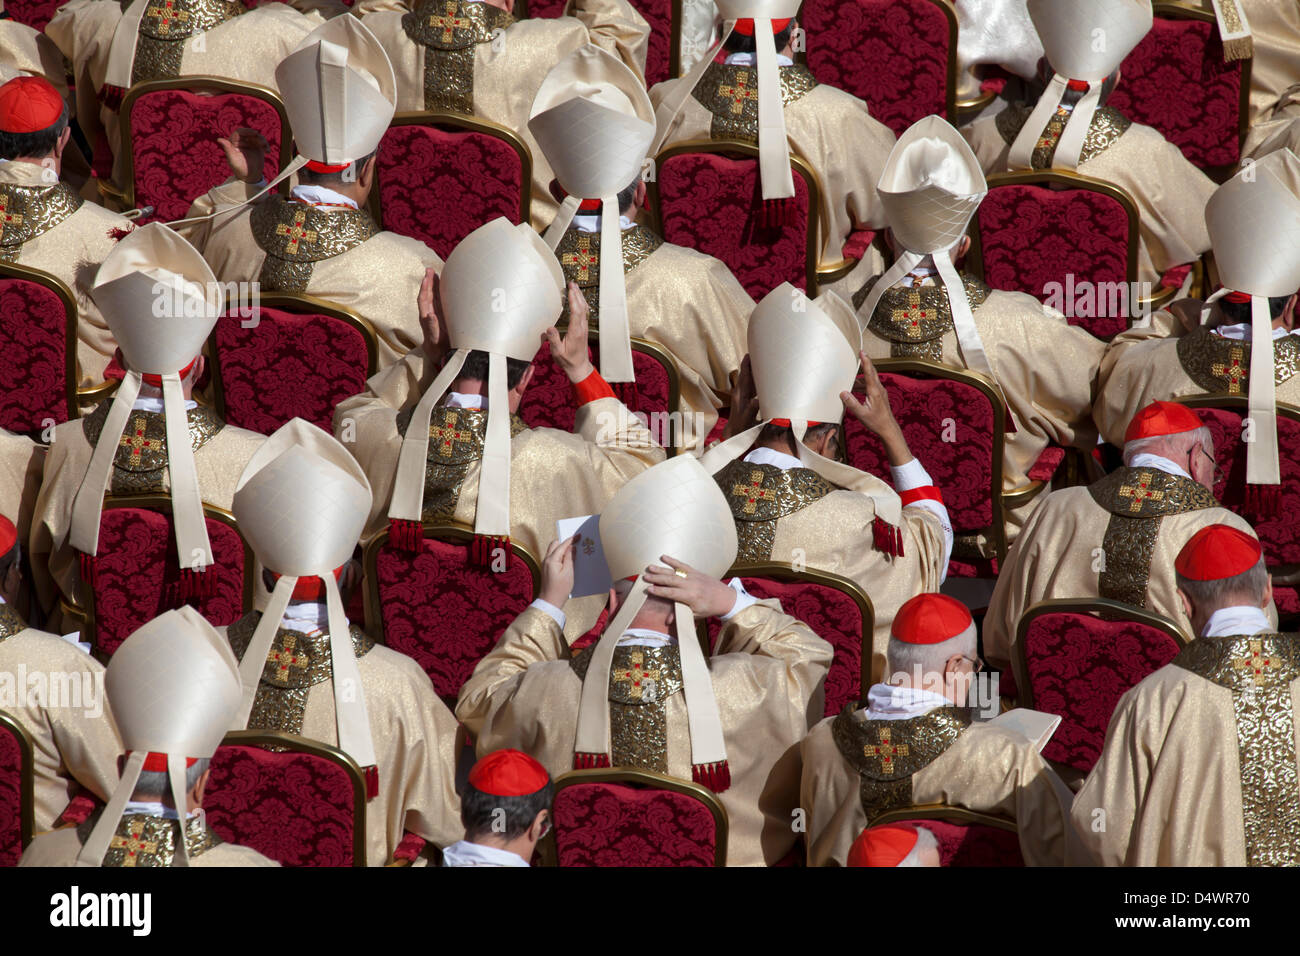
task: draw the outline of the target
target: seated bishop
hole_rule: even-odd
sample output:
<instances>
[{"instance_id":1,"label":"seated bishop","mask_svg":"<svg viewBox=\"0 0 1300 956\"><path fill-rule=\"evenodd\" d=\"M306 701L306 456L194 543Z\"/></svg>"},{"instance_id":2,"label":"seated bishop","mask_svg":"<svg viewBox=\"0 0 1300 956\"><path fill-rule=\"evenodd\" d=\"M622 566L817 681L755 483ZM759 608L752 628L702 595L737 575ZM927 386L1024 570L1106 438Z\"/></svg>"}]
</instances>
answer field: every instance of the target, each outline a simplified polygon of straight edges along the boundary
<instances>
[{"instance_id":1,"label":"seated bishop","mask_svg":"<svg viewBox=\"0 0 1300 956\"><path fill-rule=\"evenodd\" d=\"M793 749L823 706L822 687L832 656L832 647L770 600L760 602L718 580L735 558L737 538L725 498L696 458L682 454L650 469L625 484L599 517L599 537L608 566L610 621L597 642L572 656L564 637L564 602L574 586L575 538L554 542L547 552L540 598L516 618L461 691L456 714L475 737L480 754L502 747L515 747L537 758L553 776L572 768L629 767L693 780L718 794L729 819L726 865L773 865L792 852L796 836L790 823L799 795ZM719 617L723 626L706 661L695 629L695 617Z\"/></svg>"},{"instance_id":2,"label":"seated bishop","mask_svg":"<svg viewBox=\"0 0 1300 956\"><path fill-rule=\"evenodd\" d=\"M1151 285L1146 297L1158 290L1162 274L1174 267L1192 262L1210 248L1202 214L1215 184L1156 129L1132 121L1117 109L1104 105L1119 79L1119 65L1152 27L1153 14L1150 0L1029 0L1028 9L1046 52L1037 86L1045 88L1034 102L1005 102L980 116L963 130L985 173L1056 169L1092 177L1126 190L1136 204L1139 215L1138 281Z\"/></svg>"},{"instance_id":3,"label":"seated bishop","mask_svg":"<svg viewBox=\"0 0 1300 956\"><path fill-rule=\"evenodd\" d=\"M377 337L377 368L385 369L421 341L414 301L426 267L441 268L441 259L421 241L381 229L365 207L374 184L377 146L394 113L395 89L392 67L382 46L354 16L346 15L331 20L311 33L275 70L299 156L279 176L297 172L299 181L286 196L267 193L262 177L265 140L251 130L238 130L222 143L235 177L199 198L191 208L187 233L223 282L255 282L262 293L303 293L356 313L373 326ZM322 90L341 89L343 93L327 98Z\"/></svg>"},{"instance_id":4,"label":"seated bishop","mask_svg":"<svg viewBox=\"0 0 1300 956\"><path fill-rule=\"evenodd\" d=\"M1194 636L1190 619L1176 592L1172 561L1190 537L1207 524L1224 523L1254 537L1249 523L1219 505L1212 492L1215 470L1213 437L1195 413L1179 404L1156 401L1136 414L1124 434L1123 466L1088 486L1067 488L1051 493L1042 502L1011 549L993 590L983 628L985 657L998 668L1009 668L1021 614L1043 600L1103 598L1145 609L1170 619L1189 637ZM1277 619L1272 603L1267 610Z\"/></svg>"},{"instance_id":5,"label":"seated bishop","mask_svg":"<svg viewBox=\"0 0 1300 956\"><path fill-rule=\"evenodd\" d=\"M728 422L728 437L701 459L726 497L739 541L737 557L741 563L780 562L846 576L865 590L873 606L875 631L870 650L873 680L882 673L891 620L903 602L919 593L937 591L945 577L953 538L948 512L923 465L914 458L891 411L888 398L868 359L856 352L858 328L850 306L832 292L811 300L786 283L769 293L755 309L748 327L748 364L737 390L737 411ZM869 431L880 436L888 453L895 490L879 478L840 462L840 424L846 407ZM862 360L868 389L865 406L849 395Z\"/></svg>"},{"instance_id":6,"label":"seated bishop","mask_svg":"<svg viewBox=\"0 0 1300 956\"><path fill-rule=\"evenodd\" d=\"M0 515L0 708L23 725L33 744L34 830L50 829L81 787L105 801L117 782L116 761L122 747L103 693L104 667L70 641L29 626L17 603L23 584L17 528L6 518Z\"/></svg>"},{"instance_id":7,"label":"seated bishop","mask_svg":"<svg viewBox=\"0 0 1300 956\"><path fill-rule=\"evenodd\" d=\"M1285 185L1287 176L1300 176L1300 158L1284 149L1266 157L1220 186L1207 205L1206 218L1222 288L1204 303L1187 299L1158 314L1150 326L1125 331L1110 343L1103 361L1094 415L1105 439L1117 445L1125 419L1153 400L1174 400L1207 393L1246 397L1256 439L1246 443L1246 509L1257 516L1275 517L1281 505L1280 465L1276 422L1278 402L1300 406L1300 330L1296 326L1297 291L1300 287L1300 198Z\"/></svg>"},{"instance_id":8,"label":"seated bishop","mask_svg":"<svg viewBox=\"0 0 1300 956\"><path fill-rule=\"evenodd\" d=\"M801 806L806 810L809 866L846 865L860 833L886 811L903 807L942 804L1015 819L1022 853L1027 865L1062 865L1065 861L1071 794L1025 736L994 722L978 722L975 710L967 705L980 662L976 654L976 626L966 606L944 594L923 594L907 602L895 617L888 646L888 680L872 686L865 699L816 724L802 744Z\"/></svg>"},{"instance_id":9,"label":"seated bishop","mask_svg":"<svg viewBox=\"0 0 1300 956\"><path fill-rule=\"evenodd\" d=\"M744 329L754 302L723 262L694 250L669 243L636 219L647 197L641 169L655 129L653 108L639 78L611 55L590 44L570 54L552 69L534 101L530 127L553 168L560 188L568 195L544 236L559 258L566 280L578 283L590 307L590 326L601 330L601 376L610 383L633 381L629 335L657 344L669 353L679 374L681 413L673 438L679 448L694 448L715 426L718 408L728 405L744 350ZM668 445L669 437L662 433L659 443Z\"/></svg>"},{"instance_id":10,"label":"seated bishop","mask_svg":"<svg viewBox=\"0 0 1300 956\"><path fill-rule=\"evenodd\" d=\"M514 18L515 0L413 0L396 4L377 4L370 0L361 0L365 25L377 36L393 61L397 79L397 109L404 112L425 110L483 119L507 128L523 140L532 158L531 222L539 228L555 216L556 202L548 188L554 173L528 126L531 103L548 72L569 53L591 43L614 56L641 78L644 74L650 27L633 4L625 0L571 0L561 17Z\"/></svg>"},{"instance_id":11,"label":"seated bishop","mask_svg":"<svg viewBox=\"0 0 1300 956\"><path fill-rule=\"evenodd\" d=\"M658 131L653 151L697 140L740 140L756 145L760 151L762 222L784 222L794 193L790 153L802 158L816 173L822 190L821 220L825 225L819 255L822 264L841 263L846 257L846 243L853 232L878 228L881 222L875 186L895 138L890 129L870 115L865 102L837 88L818 83L806 66L794 63L792 40L800 26L794 17L799 7L798 0L765 3L758 0L725 0L717 5L724 22L720 42L704 55L688 75L658 83L650 92L657 109ZM822 287L846 295L882 268L882 258L869 247L846 276Z\"/></svg>"},{"instance_id":12,"label":"seated bishop","mask_svg":"<svg viewBox=\"0 0 1300 956\"><path fill-rule=\"evenodd\" d=\"M44 30L70 63L76 91L76 117L93 150L114 159L110 191L120 193L124 189L127 159L122 143L120 107L129 88L145 82L192 76L214 77L276 89L275 66L321 21L318 15L306 16L285 3L266 4L251 9L239 0L125 0L116 4L96 0L73 0L60 6Z\"/></svg>"},{"instance_id":13,"label":"seated bishop","mask_svg":"<svg viewBox=\"0 0 1300 956\"><path fill-rule=\"evenodd\" d=\"M878 190L888 227L887 237L898 256L889 270L865 283L853 297L863 329L863 349L874 359L892 358L927 361L979 373L993 382L1004 398L1009 419L1003 454L1003 494L1009 496L1034 490L1028 473L1049 444L1090 452L1097 438L1090 420L1092 386L1105 345L1025 293L995 290L954 264L970 249L966 229L987 189L985 179L970 149L957 131L939 116L920 119L901 136L887 163ZM1007 510L1007 538L1012 541L1039 499L1032 493ZM994 557L986 541L978 541L964 557Z\"/></svg>"},{"instance_id":14,"label":"seated bishop","mask_svg":"<svg viewBox=\"0 0 1300 956\"><path fill-rule=\"evenodd\" d=\"M87 201L69 184L60 180L65 155L72 151L69 109L55 87L41 77L21 76L0 85L0 192L0 261L39 270L60 280L72 294L77 308L77 382L80 387L104 382L104 372L116 347L104 319L89 293L96 270L121 236L134 228L130 220Z\"/></svg>"},{"instance_id":15,"label":"seated bishop","mask_svg":"<svg viewBox=\"0 0 1300 956\"><path fill-rule=\"evenodd\" d=\"M1111 719L1101 755L1074 801L1071 819L1082 843L1079 863L1109 866L1300 866L1300 787L1297 770L1296 698L1300 691L1300 635L1278 632L1268 612L1272 587L1258 541L1234 527L1216 524L1202 528L1183 547L1175 561L1177 588L1197 637L1178 656L1123 695Z\"/></svg>"},{"instance_id":16,"label":"seated bishop","mask_svg":"<svg viewBox=\"0 0 1300 956\"><path fill-rule=\"evenodd\" d=\"M210 773L210 762L240 705L241 693L237 664L228 646L194 609L185 607L159 615L129 636L111 660L104 676L107 693L119 726L125 753L120 759L121 772L107 804L81 823L38 834L23 852L20 867L251 867L279 865L251 848L225 843L208 826L202 808Z\"/></svg>"},{"instance_id":17,"label":"seated bishop","mask_svg":"<svg viewBox=\"0 0 1300 956\"><path fill-rule=\"evenodd\" d=\"M345 448L325 432L297 418L277 430L250 459L233 498L233 514L262 568L269 593L259 598L260 607L220 630L239 659L245 698L233 728L274 731L307 737L339 747L361 766L367 782L366 864L378 867L390 862L406 831L444 847L462 836L454 774L459 741L456 720L435 693L428 676L414 660L379 644L347 621L337 579L351 556L370 508L370 489L363 472Z\"/></svg>"},{"instance_id":18,"label":"seated bishop","mask_svg":"<svg viewBox=\"0 0 1300 956\"><path fill-rule=\"evenodd\" d=\"M851 867L938 867L942 865L938 842L932 831L925 826L909 823L884 824L864 829L849 849L845 865Z\"/></svg>"},{"instance_id":19,"label":"seated bishop","mask_svg":"<svg viewBox=\"0 0 1300 956\"><path fill-rule=\"evenodd\" d=\"M59 596L84 607L86 576L94 574L104 496L164 494L170 498L175 530L175 559L186 595L203 595L212 586L202 573L214 560L203 514L203 503L229 510L238 475L265 436L226 425L215 412L193 400L194 384L203 373L202 348L222 312L222 292L201 254L166 226L157 222L138 229L117 243L97 272L91 292L121 350L126 375L114 395L85 416L58 425L53 431L31 528L31 558L36 591L47 614L55 611Z\"/></svg>"}]
</instances>

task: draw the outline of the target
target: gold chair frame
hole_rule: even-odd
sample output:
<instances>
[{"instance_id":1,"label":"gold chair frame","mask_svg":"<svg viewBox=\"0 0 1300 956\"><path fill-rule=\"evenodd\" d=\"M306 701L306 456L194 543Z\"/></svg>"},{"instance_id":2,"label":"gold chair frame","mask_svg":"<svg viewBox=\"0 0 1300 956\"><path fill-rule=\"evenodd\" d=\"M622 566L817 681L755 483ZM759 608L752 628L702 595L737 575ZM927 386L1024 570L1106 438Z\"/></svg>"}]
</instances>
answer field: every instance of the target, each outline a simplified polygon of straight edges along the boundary
<instances>
[{"instance_id":1,"label":"gold chair frame","mask_svg":"<svg viewBox=\"0 0 1300 956\"><path fill-rule=\"evenodd\" d=\"M20 846L25 850L32 840L34 828L35 799L34 790L35 777L34 756L34 744L31 734L14 716L0 709L0 732L7 731L17 741L21 755L22 767L19 784L20 809L19 818Z\"/></svg>"}]
</instances>

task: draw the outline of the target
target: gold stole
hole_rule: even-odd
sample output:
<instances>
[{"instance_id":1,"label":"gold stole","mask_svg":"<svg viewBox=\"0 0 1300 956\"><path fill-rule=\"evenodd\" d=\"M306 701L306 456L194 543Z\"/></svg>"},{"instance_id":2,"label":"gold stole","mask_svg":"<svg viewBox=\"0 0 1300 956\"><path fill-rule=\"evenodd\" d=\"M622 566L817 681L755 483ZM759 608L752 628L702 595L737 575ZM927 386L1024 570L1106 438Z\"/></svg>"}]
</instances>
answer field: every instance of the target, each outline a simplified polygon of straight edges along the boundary
<instances>
[{"instance_id":1,"label":"gold stole","mask_svg":"<svg viewBox=\"0 0 1300 956\"><path fill-rule=\"evenodd\" d=\"M247 8L238 0L149 0L140 23L131 81L133 85L152 80L175 79L180 75L185 44L193 35L207 31L245 12Z\"/></svg>"},{"instance_id":2,"label":"gold stole","mask_svg":"<svg viewBox=\"0 0 1300 956\"><path fill-rule=\"evenodd\" d=\"M591 328L598 329L600 278L600 234L583 232L571 226L565 233L555 251L563 270L566 282L573 281L581 288L590 310L589 322ZM625 275L643 262L664 243L663 239L645 227L638 224L622 233L623 268ZM568 305L566 296L560 321L568 322Z\"/></svg>"},{"instance_id":3,"label":"gold stole","mask_svg":"<svg viewBox=\"0 0 1300 956\"><path fill-rule=\"evenodd\" d=\"M474 112L473 97L473 76L476 45L499 37L515 20L508 12L484 3L463 3L458 0L430 0L402 17L403 30L411 40L424 48L424 109L471 116Z\"/></svg>"},{"instance_id":4,"label":"gold stole","mask_svg":"<svg viewBox=\"0 0 1300 956\"><path fill-rule=\"evenodd\" d=\"M249 221L255 242L267 254L259 274L259 282L266 291L305 292L310 281L314 263L340 255L363 243L381 230L367 211L348 208L318 207L276 196L254 206Z\"/></svg>"},{"instance_id":5,"label":"gold stole","mask_svg":"<svg viewBox=\"0 0 1300 956\"><path fill-rule=\"evenodd\" d=\"M708 67L691 95L712 114L710 139L734 139L754 143L758 142L758 74L756 66L728 65L714 62ZM818 85L806 66L792 65L779 67L782 106L787 106L801 98Z\"/></svg>"},{"instance_id":6,"label":"gold stole","mask_svg":"<svg viewBox=\"0 0 1300 956\"><path fill-rule=\"evenodd\" d=\"M666 702L683 689L679 648L675 645L659 647L633 646L616 646L611 667L609 691L610 714L611 766L630 767L663 773L668 773ZM595 645L590 645L571 660L571 667L580 680L584 681Z\"/></svg>"},{"instance_id":7,"label":"gold stole","mask_svg":"<svg viewBox=\"0 0 1300 956\"><path fill-rule=\"evenodd\" d=\"M61 223L78 210L85 200L66 184L60 182L52 185L23 185L15 183L0 183L0 261L17 262L24 243L38 237Z\"/></svg>"},{"instance_id":8,"label":"gold stole","mask_svg":"<svg viewBox=\"0 0 1300 956\"><path fill-rule=\"evenodd\" d=\"M1080 164L1099 154L1120 138L1133 123L1116 109L1103 106L1096 110L1085 138L1079 159ZM1071 114L1058 108L1032 151L1032 166L1033 170L1050 169L1058 143ZM995 118L996 127L1005 142L1013 144L1032 111L1032 107L1025 104L1011 104Z\"/></svg>"},{"instance_id":9,"label":"gold stole","mask_svg":"<svg viewBox=\"0 0 1300 956\"><path fill-rule=\"evenodd\" d=\"M168 462L165 416L161 413L132 409L115 455L110 493L116 495L159 493L163 491L163 478ZM214 411L200 404L186 412L192 451L196 452L220 432L224 424ZM112 402L105 401L83 420L83 435L92 447L97 445Z\"/></svg>"},{"instance_id":10,"label":"gold stole","mask_svg":"<svg viewBox=\"0 0 1300 956\"><path fill-rule=\"evenodd\" d=\"M737 562L756 563L770 560L778 519L810 505L836 490L836 486L809 468L782 469L772 465L752 463L737 459L731 462L713 477L724 493L736 523L738 542Z\"/></svg>"}]
</instances>

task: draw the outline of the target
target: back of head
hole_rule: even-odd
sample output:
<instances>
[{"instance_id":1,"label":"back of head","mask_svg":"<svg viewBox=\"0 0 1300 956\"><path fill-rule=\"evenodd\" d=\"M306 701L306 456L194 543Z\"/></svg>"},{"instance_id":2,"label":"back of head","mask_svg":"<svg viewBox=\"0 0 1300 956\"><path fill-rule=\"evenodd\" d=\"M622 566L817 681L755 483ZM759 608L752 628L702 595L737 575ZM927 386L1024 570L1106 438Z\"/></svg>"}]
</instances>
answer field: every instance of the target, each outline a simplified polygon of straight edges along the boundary
<instances>
[{"instance_id":1,"label":"back of head","mask_svg":"<svg viewBox=\"0 0 1300 956\"><path fill-rule=\"evenodd\" d=\"M31 159L43 159L52 154L69 121L67 106L55 88L43 77L20 75L0 85L0 160Z\"/></svg>"},{"instance_id":2,"label":"back of head","mask_svg":"<svg viewBox=\"0 0 1300 956\"><path fill-rule=\"evenodd\" d=\"M1262 607L1268 602L1270 581L1261 547L1257 539L1243 531L1226 524L1213 524L1200 529L1183 547L1175 561L1176 584L1191 604L1194 618L1206 619L1217 610L1228 607Z\"/></svg>"},{"instance_id":3,"label":"back of head","mask_svg":"<svg viewBox=\"0 0 1300 956\"><path fill-rule=\"evenodd\" d=\"M974 658L977 652L976 629L971 613L960 601L943 594L925 593L910 599L901 606L893 622L887 648L887 681L906 677L914 686L943 686L946 662L953 656Z\"/></svg>"},{"instance_id":4,"label":"back of head","mask_svg":"<svg viewBox=\"0 0 1300 956\"><path fill-rule=\"evenodd\" d=\"M467 839L471 842L510 842L524 835L540 813L550 809L554 798L554 785L544 767L533 758L517 750L505 749L490 753L475 764L461 793L461 817Z\"/></svg>"}]
</instances>

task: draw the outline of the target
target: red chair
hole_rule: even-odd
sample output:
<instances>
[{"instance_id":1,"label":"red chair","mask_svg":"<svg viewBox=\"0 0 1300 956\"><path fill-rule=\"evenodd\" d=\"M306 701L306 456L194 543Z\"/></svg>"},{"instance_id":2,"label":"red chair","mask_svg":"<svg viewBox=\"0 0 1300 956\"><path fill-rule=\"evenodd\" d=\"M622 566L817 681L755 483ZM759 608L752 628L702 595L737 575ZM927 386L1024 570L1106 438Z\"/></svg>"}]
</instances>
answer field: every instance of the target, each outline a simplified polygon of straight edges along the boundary
<instances>
[{"instance_id":1,"label":"red chair","mask_svg":"<svg viewBox=\"0 0 1300 956\"><path fill-rule=\"evenodd\" d=\"M72 292L55 276L17 264L0 262L0 379L0 427L12 432L40 434L52 425L78 417L76 338L78 311Z\"/></svg>"},{"instance_id":2,"label":"red chair","mask_svg":"<svg viewBox=\"0 0 1300 956\"><path fill-rule=\"evenodd\" d=\"M633 413L643 413L656 440L665 447L674 448L680 435L680 376L671 356L656 344L633 338L632 343L634 382L611 384L615 394ZM573 432L577 410L571 382L551 359L549 344L543 344L533 360L534 376L521 402L519 415L530 428L547 427ZM599 369L599 333L593 329L588 332L593 365Z\"/></svg>"},{"instance_id":3,"label":"red chair","mask_svg":"<svg viewBox=\"0 0 1300 956\"><path fill-rule=\"evenodd\" d=\"M479 661L492 649L506 628L533 601L540 583L540 565L536 558L518 544L512 544L508 566L499 572L471 561L472 529L453 524L424 523L422 551L413 552L391 545L387 528L366 545L364 556L367 632L378 636L384 644L415 659L429 676L438 695L451 707Z\"/></svg>"},{"instance_id":4,"label":"red chair","mask_svg":"<svg viewBox=\"0 0 1300 956\"><path fill-rule=\"evenodd\" d=\"M565 772L556 779L552 815L555 829L539 846L542 865L568 867L692 867L725 866L729 818L717 795L699 785L657 773L633 770L603 769Z\"/></svg>"},{"instance_id":5,"label":"red chair","mask_svg":"<svg viewBox=\"0 0 1300 956\"><path fill-rule=\"evenodd\" d=\"M334 408L344 400L365 390L366 379L376 371L377 337L369 321L345 309L305 295L262 294L257 301L257 313L244 318L234 308L213 328L208 345L216 410L228 424L269 435L293 417L300 417L331 433Z\"/></svg>"},{"instance_id":6,"label":"red chair","mask_svg":"<svg viewBox=\"0 0 1300 956\"><path fill-rule=\"evenodd\" d=\"M665 240L718 258L728 266L755 301L786 280L811 296L817 295L821 192L815 172L797 155L790 156L795 192L792 223L771 227L759 224L762 207L757 147L746 143L726 141L703 141L678 144L661 151L655 159L656 181L650 184L650 201Z\"/></svg>"},{"instance_id":7,"label":"red chair","mask_svg":"<svg viewBox=\"0 0 1300 956\"><path fill-rule=\"evenodd\" d=\"M372 191L373 213L383 228L424 242L444 260L457 243L474 229L500 216L514 223L527 222L531 199L532 159L527 145L510 129L485 120L434 112L410 112L396 114L377 151L376 188Z\"/></svg>"},{"instance_id":8,"label":"red chair","mask_svg":"<svg viewBox=\"0 0 1300 956\"><path fill-rule=\"evenodd\" d=\"M295 735L257 731L238 731L227 734L211 761L211 774L202 803L209 827L224 841L251 848L287 867L366 866L366 793L363 773L350 756L335 747Z\"/></svg>"},{"instance_id":9,"label":"red chair","mask_svg":"<svg viewBox=\"0 0 1300 956\"><path fill-rule=\"evenodd\" d=\"M4 7L4 16L42 32L58 10L63 4L64 0L5 0Z\"/></svg>"},{"instance_id":10,"label":"red chair","mask_svg":"<svg viewBox=\"0 0 1300 956\"><path fill-rule=\"evenodd\" d=\"M1225 62L1223 46L1212 10L1191 8L1181 3L1155 3L1153 28L1121 64L1121 79L1107 102L1135 121L1153 127L1180 149L1188 160L1213 178L1221 180L1235 172L1248 126L1251 58Z\"/></svg>"},{"instance_id":11,"label":"red chair","mask_svg":"<svg viewBox=\"0 0 1300 956\"><path fill-rule=\"evenodd\" d=\"M680 75L680 61L681 0L629 0L651 27L648 43L645 76L647 87ZM515 17L554 18L562 15L567 5L567 0L518 0L514 12Z\"/></svg>"},{"instance_id":12,"label":"red chair","mask_svg":"<svg viewBox=\"0 0 1300 956\"><path fill-rule=\"evenodd\" d=\"M958 23L953 3L943 0L805 0L799 18L807 33L806 63L818 81L844 90L867 102L871 115L899 135L920 118L934 113L956 123L957 55Z\"/></svg>"},{"instance_id":13,"label":"red chair","mask_svg":"<svg viewBox=\"0 0 1300 956\"><path fill-rule=\"evenodd\" d=\"M1046 759L1087 774L1100 756L1109 722L1121 696L1144 678L1172 660L1186 644L1186 638L1174 623L1154 613L1102 598L1082 600L1058 599L1039 602L1021 614L1012 661L1020 705L1061 716L1063 721L1042 752Z\"/></svg>"},{"instance_id":14,"label":"red chair","mask_svg":"<svg viewBox=\"0 0 1300 956\"><path fill-rule=\"evenodd\" d=\"M845 705L862 697L863 689L870 686L872 636L874 627L874 609L867 593L851 580L830 572L811 570L797 571L788 565L778 563L739 564L727 572L726 578L738 576L746 590L757 599L778 599L784 611L806 624L833 647L834 655L825 682L825 704L823 716L834 716L843 710ZM710 650L714 647L722 625L718 619L710 618L706 625Z\"/></svg>"},{"instance_id":15,"label":"red chair","mask_svg":"<svg viewBox=\"0 0 1300 956\"><path fill-rule=\"evenodd\" d=\"M1025 866L1015 822L1005 818L953 806L934 805L906 807L884 813L870 821L872 826L893 823L907 822L926 827L935 836L939 847L940 865L944 867L1021 867Z\"/></svg>"},{"instance_id":16,"label":"red chair","mask_svg":"<svg viewBox=\"0 0 1300 956\"><path fill-rule=\"evenodd\" d=\"M0 867L16 867L23 850L32 839L34 823L34 761L32 740L25 728L8 713L0 711Z\"/></svg>"},{"instance_id":17,"label":"red chair","mask_svg":"<svg viewBox=\"0 0 1300 956\"><path fill-rule=\"evenodd\" d=\"M84 633L100 661L106 661L132 632L164 611L188 604L196 608L213 626L228 626L252 608L254 558L228 511L204 504L206 524L215 562L202 576L203 592L197 594L178 569L170 496L161 495L106 496L101 517L98 554L93 560L93 579L84 588L85 606L77 612L87 621Z\"/></svg>"},{"instance_id":18,"label":"red chair","mask_svg":"<svg viewBox=\"0 0 1300 956\"><path fill-rule=\"evenodd\" d=\"M291 134L283 103L274 91L257 85L201 76L144 82L131 88L120 110L121 140L126 159L124 204L129 208L153 206L155 211L137 222L167 221L185 218L193 201L230 177L223 151L215 141L238 127L253 128L265 136L269 144L263 173L270 181L290 159Z\"/></svg>"}]
</instances>

